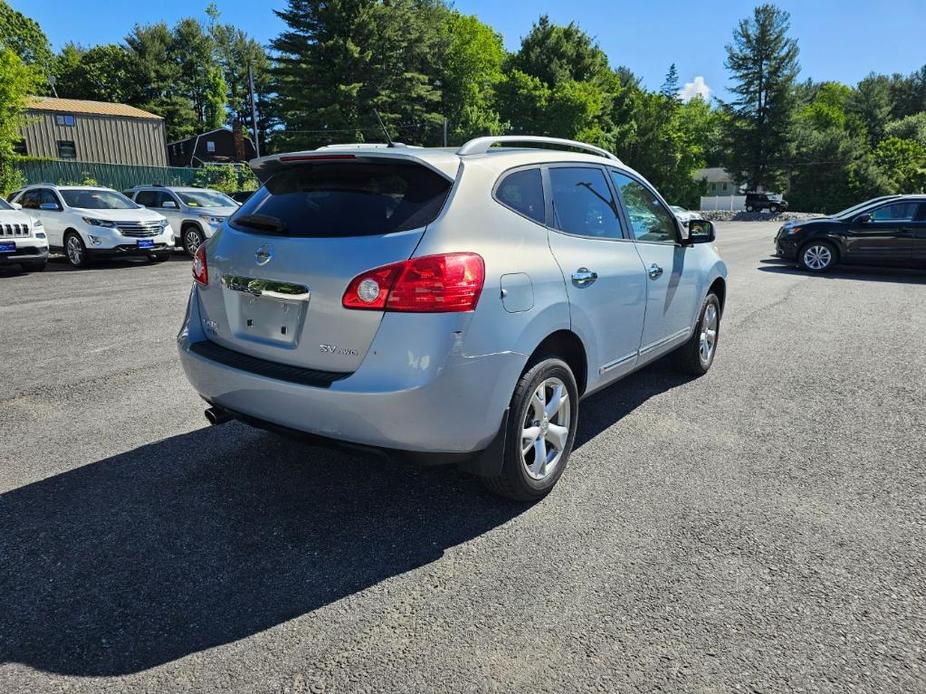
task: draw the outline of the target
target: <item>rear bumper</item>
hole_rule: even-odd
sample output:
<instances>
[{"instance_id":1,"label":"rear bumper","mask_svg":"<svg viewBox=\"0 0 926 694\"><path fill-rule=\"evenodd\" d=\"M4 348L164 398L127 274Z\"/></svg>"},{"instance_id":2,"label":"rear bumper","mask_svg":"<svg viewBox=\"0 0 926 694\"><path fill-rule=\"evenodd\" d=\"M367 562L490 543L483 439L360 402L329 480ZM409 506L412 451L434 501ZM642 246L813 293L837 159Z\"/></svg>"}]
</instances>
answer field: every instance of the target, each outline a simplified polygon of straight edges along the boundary
<instances>
[{"instance_id":1,"label":"rear bumper","mask_svg":"<svg viewBox=\"0 0 926 694\"><path fill-rule=\"evenodd\" d=\"M201 327L196 291L192 293L186 322L177 338L180 360L188 380L206 401L232 412L237 418L269 428L283 428L347 444L412 453L423 453L452 463L461 454L475 454L489 447L498 434L516 382L527 356L511 352L475 356L464 354L451 335L435 335L433 340L405 320L421 320L422 315L388 314L392 324L385 320L360 369L326 387L303 385L236 368L205 357L191 346L207 339ZM430 351L429 366L423 367L421 358L412 359L404 351L398 360L394 355L408 344L408 335L415 335L417 349Z\"/></svg>"}]
</instances>

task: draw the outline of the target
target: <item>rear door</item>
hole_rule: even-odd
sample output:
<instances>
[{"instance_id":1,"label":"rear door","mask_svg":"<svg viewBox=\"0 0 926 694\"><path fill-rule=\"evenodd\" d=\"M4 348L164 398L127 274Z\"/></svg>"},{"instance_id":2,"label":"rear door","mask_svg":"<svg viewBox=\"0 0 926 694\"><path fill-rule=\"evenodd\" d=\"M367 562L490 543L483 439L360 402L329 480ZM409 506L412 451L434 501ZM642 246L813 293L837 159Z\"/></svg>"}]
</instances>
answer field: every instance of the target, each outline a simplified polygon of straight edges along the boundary
<instances>
[{"instance_id":1,"label":"rear door","mask_svg":"<svg viewBox=\"0 0 926 694\"><path fill-rule=\"evenodd\" d=\"M441 211L453 181L422 165L397 159L363 160L294 164L273 175L237 212L207 246L209 285L198 292L209 338L222 346L272 361L328 371L354 371L362 361L381 322L382 311L343 309L342 298L349 282L364 271L410 258L429 224Z\"/></svg>"},{"instance_id":2,"label":"rear door","mask_svg":"<svg viewBox=\"0 0 926 694\"><path fill-rule=\"evenodd\" d=\"M603 380L608 380L632 369L637 359L644 319L646 279L642 263L632 241L622 228L617 205L602 167L569 164L548 166L545 170L550 191L552 231L549 235L550 247L563 273L570 305L571 319L575 329L589 348L590 375Z\"/></svg>"},{"instance_id":3,"label":"rear door","mask_svg":"<svg viewBox=\"0 0 926 694\"><path fill-rule=\"evenodd\" d=\"M619 194L646 271L646 315L640 351L641 359L646 359L668 350L688 337L700 306L699 286L701 268L695 263L686 263L686 256L691 248L680 244L677 220L667 206L647 184L613 168L609 174Z\"/></svg>"},{"instance_id":4,"label":"rear door","mask_svg":"<svg viewBox=\"0 0 926 694\"><path fill-rule=\"evenodd\" d=\"M863 262L869 264L909 264L913 261L915 241L914 220L920 203L913 201L898 201L883 205L867 213L871 218L863 223L857 216L849 225L846 235L846 260L852 262Z\"/></svg>"}]
</instances>

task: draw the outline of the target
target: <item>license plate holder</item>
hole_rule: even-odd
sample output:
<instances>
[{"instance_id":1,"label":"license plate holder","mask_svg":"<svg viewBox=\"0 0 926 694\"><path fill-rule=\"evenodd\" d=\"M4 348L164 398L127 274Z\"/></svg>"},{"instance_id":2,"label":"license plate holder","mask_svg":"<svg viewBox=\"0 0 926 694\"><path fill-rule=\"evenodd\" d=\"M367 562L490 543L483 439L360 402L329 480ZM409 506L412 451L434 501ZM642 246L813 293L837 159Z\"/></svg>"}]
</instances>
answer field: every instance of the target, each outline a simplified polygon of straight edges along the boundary
<instances>
[{"instance_id":1,"label":"license plate holder","mask_svg":"<svg viewBox=\"0 0 926 694\"><path fill-rule=\"evenodd\" d=\"M154 248L154 241L149 239L150 240L137 240L137 247L140 249L150 249Z\"/></svg>"},{"instance_id":2,"label":"license plate holder","mask_svg":"<svg viewBox=\"0 0 926 694\"><path fill-rule=\"evenodd\" d=\"M11 241L0 241L0 253L15 253L17 249L15 242Z\"/></svg>"}]
</instances>

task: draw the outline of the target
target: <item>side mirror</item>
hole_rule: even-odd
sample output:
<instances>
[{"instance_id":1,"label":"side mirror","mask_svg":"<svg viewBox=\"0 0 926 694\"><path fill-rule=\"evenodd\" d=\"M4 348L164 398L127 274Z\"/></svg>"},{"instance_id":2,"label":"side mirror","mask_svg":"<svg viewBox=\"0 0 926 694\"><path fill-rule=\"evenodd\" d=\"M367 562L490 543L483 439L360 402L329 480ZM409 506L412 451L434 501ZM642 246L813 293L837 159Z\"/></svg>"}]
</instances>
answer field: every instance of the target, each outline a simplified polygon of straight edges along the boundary
<instances>
[{"instance_id":1,"label":"side mirror","mask_svg":"<svg viewBox=\"0 0 926 694\"><path fill-rule=\"evenodd\" d=\"M14 202L9 204L16 210L22 210L22 206L20 203Z\"/></svg>"},{"instance_id":2,"label":"side mirror","mask_svg":"<svg viewBox=\"0 0 926 694\"><path fill-rule=\"evenodd\" d=\"M857 217L855 220L856 223L864 225L872 221L871 214L866 213Z\"/></svg>"},{"instance_id":3,"label":"side mirror","mask_svg":"<svg viewBox=\"0 0 926 694\"><path fill-rule=\"evenodd\" d=\"M55 203L51 202L45 202L40 204L39 209L47 211L58 211L61 209L60 206Z\"/></svg>"},{"instance_id":4,"label":"side mirror","mask_svg":"<svg viewBox=\"0 0 926 694\"><path fill-rule=\"evenodd\" d=\"M691 219L688 224L689 237L688 238L688 244L705 243L710 243L716 240L716 236L715 227L711 221L700 219Z\"/></svg>"},{"instance_id":5,"label":"side mirror","mask_svg":"<svg viewBox=\"0 0 926 694\"><path fill-rule=\"evenodd\" d=\"M177 207L177 203L172 200L167 200L162 203L162 208L167 209L176 209Z\"/></svg>"}]
</instances>

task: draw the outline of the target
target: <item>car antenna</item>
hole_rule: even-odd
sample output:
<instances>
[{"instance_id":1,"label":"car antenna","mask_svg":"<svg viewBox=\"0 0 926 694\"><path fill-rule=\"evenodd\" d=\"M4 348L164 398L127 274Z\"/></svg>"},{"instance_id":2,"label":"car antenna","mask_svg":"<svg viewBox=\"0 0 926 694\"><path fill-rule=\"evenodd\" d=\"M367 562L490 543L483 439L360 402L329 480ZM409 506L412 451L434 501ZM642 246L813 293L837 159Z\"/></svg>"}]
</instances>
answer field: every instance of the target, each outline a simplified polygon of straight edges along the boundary
<instances>
[{"instance_id":1,"label":"car antenna","mask_svg":"<svg viewBox=\"0 0 926 694\"><path fill-rule=\"evenodd\" d=\"M387 146L391 148L396 146L396 143L393 142L383 121L377 109L373 108L373 112L384 134L387 144Z\"/></svg>"}]
</instances>

